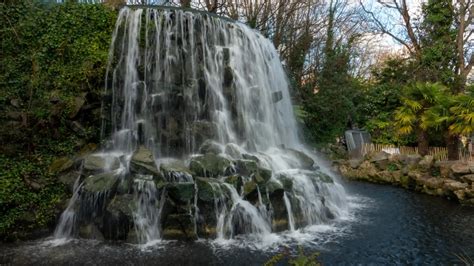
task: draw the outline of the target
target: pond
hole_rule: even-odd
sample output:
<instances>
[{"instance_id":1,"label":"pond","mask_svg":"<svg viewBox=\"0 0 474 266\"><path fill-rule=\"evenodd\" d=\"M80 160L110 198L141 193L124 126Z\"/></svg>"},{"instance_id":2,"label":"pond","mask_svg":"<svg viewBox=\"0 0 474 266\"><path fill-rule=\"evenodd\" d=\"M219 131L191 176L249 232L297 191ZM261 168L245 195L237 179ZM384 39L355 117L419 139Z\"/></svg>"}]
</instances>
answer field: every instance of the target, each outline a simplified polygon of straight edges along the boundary
<instances>
[{"instance_id":1,"label":"pond","mask_svg":"<svg viewBox=\"0 0 474 266\"><path fill-rule=\"evenodd\" d=\"M314 226L304 231L269 236L268 243L257 243L245 239L226 242L199 241L193 242L163 241L147 247L118 243L109 243L87 240L74 240L62 245L54 246L51 240L42 240L5 245L1 249L0 264L31 264L38 265L61 264L65 265L78 264L125 265L145 264L174 265L261 265L277 254L282 252L296 254L299 247L303 247L306 255L320 251L319 260L324 264L456 264L463 264L463 258L474 259L474 208L463 207L456 203L443 199L415 193L398 188L365 183L352 182L343 184L350 196L350 212L341 220L330 225Z\"/></svg>"}]
</instances>

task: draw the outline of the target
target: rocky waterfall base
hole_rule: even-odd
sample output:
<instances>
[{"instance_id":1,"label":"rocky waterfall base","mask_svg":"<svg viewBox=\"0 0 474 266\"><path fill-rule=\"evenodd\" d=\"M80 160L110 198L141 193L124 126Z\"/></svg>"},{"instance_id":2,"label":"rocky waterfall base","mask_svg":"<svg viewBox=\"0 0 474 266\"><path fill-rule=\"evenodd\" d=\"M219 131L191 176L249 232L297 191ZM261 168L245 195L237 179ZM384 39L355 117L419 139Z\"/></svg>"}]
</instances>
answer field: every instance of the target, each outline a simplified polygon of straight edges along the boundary
<instances>
[{"instance_id":1,"label":"rocky waterfall base","mask_svg":"<svg viewBox=\"0 0 474 266\"><path fill-rule=\"evenodd\" d=\"M166 159L157 163L153 157L151 151L142 146L133 155L129 163L129 172L125 168L126 159L108 154L96 153L80 156L74 160L63 159L60 180L69 185L74 194L61 217L54 236L58 238L76 237L103 240L122 240L133 243L147 243L155 240L166 239L194 240L199 238L228 239L244 236L253 238L257 241L274 232L293 230L307 225L326 223L339 216L345 205L343 188L328 176L315 168L313 159L302 152L291 149L281 148L280 152L291 154L300 160L293 165L297 169L273 172L264 166L264 159L250 154L242 154L231 144L224 147L215 144L202 147L203 154L193 156L186 160Z\"/></svg>"}]
</instances>

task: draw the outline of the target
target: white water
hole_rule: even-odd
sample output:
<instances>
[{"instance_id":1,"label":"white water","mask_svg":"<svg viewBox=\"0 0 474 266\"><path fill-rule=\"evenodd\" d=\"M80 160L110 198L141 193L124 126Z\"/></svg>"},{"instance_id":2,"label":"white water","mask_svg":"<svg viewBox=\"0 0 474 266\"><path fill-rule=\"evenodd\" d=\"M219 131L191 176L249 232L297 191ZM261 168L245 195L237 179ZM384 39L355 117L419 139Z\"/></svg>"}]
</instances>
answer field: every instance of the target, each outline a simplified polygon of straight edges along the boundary
<instances>
[{"instance_id":1,"label":"white water","mask_svg":"<svg viewBox=\"0 0 474 266\"><path fill-rule=\"evenodd\" d=\"M79 197L79 192L82 186L82 183L80 183L80 173L74 184L73 195L69 201L67 208L63 212L60 217L58 224L55 229L53 236L56 239L68 239L72 236L74 229L76 225L76 203Z\"/></svg>"},{"instance_id":2,"label":"white water","mask_svg":"<svg viewBox=\"0 0 474 266\"><path fill-rule=\"evenodd\" d=\"M161 239L160 238L160 225L159 227L160 216L164 200L158 201L158 193L154 182L151 176L141 176L141 178L135 180L135 197L137 206L133 214L136 232L139 243L147 243Z\"/></svg>"},{"instance_id":3,"label":"white water","mask_svg":"<svg viewBox=\"0 0 474 266\"><path fill-rule=\"evenodd\" d=\"M119 13L111 44L106 79L106 97L110 98L110 104L104 106L103 138L109 139L100 156L120 158L125 175L129 173L128 169L132 155L141 144L153 151L156 165L177 159L186 160L198 153L201 145L208 140L214 141L223 151L233 147L234 154L220 154L230 159L242 159L245 155L257 157L260 166L273 170L272 182L283 184L276 177L284 173L293 185L283 193L283 200L287 214L289 231L294 232L303 226L323 225L344 215L347 208L344 189L338 182L315 182L314 171L300 170L302 163L298 157L286 149L291 148L309 153L298 138L297 127L292 108L288 82L277 53L271 42L246 26L209 15L178 10L142 9L124 7ZM257 185L257 202L250 202L232 186L220 180L216 183L210 182L214 192L221 191L214 199L216 238L221 241L247 235L258 241L270 243L276 239L272 231L273 207L268 190L263 193ZM162 190L160 195L153 180L142 177L134 180L136 209L133 213L138 242L149 243L161 239L160 217L166 195ZM193 201L188 202L190 216L194 217L194 232L198 233L197 219L201 214L198 205L198 188L195 182ZM173 172L165 175L166 181L174 183L195 181L189 173ZM65 211L65 220L75 218ZM250 182L253 177L245 177L243 182Z\"/></svg>"}]
</instances>

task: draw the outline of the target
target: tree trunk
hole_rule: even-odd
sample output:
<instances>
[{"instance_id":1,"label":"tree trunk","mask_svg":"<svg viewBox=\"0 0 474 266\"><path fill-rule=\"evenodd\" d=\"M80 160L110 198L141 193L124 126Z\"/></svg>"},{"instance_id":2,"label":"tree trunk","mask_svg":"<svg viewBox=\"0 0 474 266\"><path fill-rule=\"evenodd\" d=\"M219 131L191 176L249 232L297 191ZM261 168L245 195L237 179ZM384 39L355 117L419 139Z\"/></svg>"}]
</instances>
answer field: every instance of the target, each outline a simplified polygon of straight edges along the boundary
<instances>
[{"instance_id":1,"label":"tree trunk","mask_svg":"<svg viewBox=\"0 0 474 266\"><path fill-rule=\"evenodd\" d=\"M418 153L422 156L424 156L428 154L429 150L428 134L427 134L426 130L420 129L419 128L417 135L418 149Z\"/></svg>"},{"instance_id":2,"label":"tree trunk","mask_svg":"<svg viewBox=\"0 0 474 266\"><path fill-rule=\"evenodd\" d=\"M446 142L448 154L448 160L459 160L459 138L457 135L453 135L449 134L446 138Z\"/></svg>"}]
</instances>

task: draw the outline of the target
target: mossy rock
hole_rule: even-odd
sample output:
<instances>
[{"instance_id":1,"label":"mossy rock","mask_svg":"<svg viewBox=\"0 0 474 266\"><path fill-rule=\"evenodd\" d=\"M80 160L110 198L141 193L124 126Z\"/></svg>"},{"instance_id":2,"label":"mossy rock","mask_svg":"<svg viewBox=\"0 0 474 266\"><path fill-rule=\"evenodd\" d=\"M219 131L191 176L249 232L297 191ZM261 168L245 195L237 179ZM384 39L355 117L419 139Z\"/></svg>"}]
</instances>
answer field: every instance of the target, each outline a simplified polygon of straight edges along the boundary
<instances>
[{"instance_id":1,"label":"mossy rock","mask_svg":"<svg viewBox=\"0 0 474 266\"><path fill-rule=\"evenodd\" d=\"M299 167L303 169L313 169L314 164L314 160L311 157L304 153L304 152L293 149L285 149L285 151L289 153L299 161Z\"/></svg>"},{"instance_id":2,"label":"mossy rock","mask_svg":"<svg viewBox=\"0 0 474 266\"><path fill-rule=\"evenodd\" d=\"M249 181L245 183L243 188L244 192L244 196L246 196L254 192L255 190L256 192L257 187L257 183L253 181Z\"/></svg>"},{"instance_id":3,"label":"mossy rock","mask_svg":"<svg viewBox=\"0 0 474 266\"><path fill-rule=\"evenodd\" d=\"M207 178L205 178L197 177L195 181L198 188L198 198L203 201L209 202L213 202L215 198L218 198L222 196L222 191L219 186L219 184L215 183L215 185L212 185L212 180Z\"/></svg>"},{"instance_id":4,"label":"mossy rock","mask_svg":"<svg viewBox=\"0 0 474 266\"><path fill-rule=\"evenodd\" d=\"M326 183L334 183L333 178L328 175L322 172L318 171L314 172L309 173L309 175L313 181L321 182Z\"/></svg>"},{"instance_id":5,"label":"mossy rock","mask_svg":"<svg viewBox=\"0 0 474 266\"><path fill-rule=\"evenodd\" d=\"M285 174L279 174L277 178L281 182L282 186L285 191L292 191L293 187L293 181L290 177Z\"/></svg>"},{"instance_id":6,"label":"mossy rock","mask_svg":"<svg viewBox=\"0 0 474 266\"><path fill-rule=\"evenodd\" d=\"M258 171L254 177L255 181L259 184L263 184L267 182L271 179L272 175L272 171L268 169L261 167L260 168L259 166Z\"/></svg>"},{"instance_id":7,"label":"mossy rock","mask_svg":"<svg viewBox=\"0 0 474 266\"><path fill-rule=\"evenodd\" d=\"M237 160L236 163L236 168L238 173L245 176L250 176L258 172L258 165L256 161L252 160L243 159L241 160Z\"/></svg>"},{"instance_id":8,"label":"mossy rock","mask_svg":"<svg viewBox=\"0 0 474 266\"><path fill-rule=\"evenodd\" d=\"M225 147L224 152L232 158L235 159L242 159L243 157L241 152L239 146L233 143L228 143Z\"/></svg>"},{"instance_id":9,"label":"mossy rock","mask_svg":"<svg viewBox=\"0 0 474 266\"><path fill-rule=\"evenodd\" d=\"M140 146L134 153L132 157L131 161L136 162L138 162L146 164L154 164L154 160L152 152L147 148L143 146Z\"/></svg>"},{"instance_id":10,"label":"mossy rock","mask_svg":"<svg viewBox=\"0 0 474 266\"><path fill-rule=\"evenodd\" d=\"M99 171L108 170L112 171L118 169L120 166L120 162L118 158L113 156L111 156L107 157L95 154L91 154L91 155L86 156L84 160L84 170L96 172Z\"/></svg>"},{"instance_id":11,"label":"mossy rock","mask_svg":"<svg viewBox=\"0 0 474 266\"><path fill-rule=\"evenodd\" d=\"M265 189L271 194L278 190L283 190L283 185L279 182L273 179L270 179L265 185Z\"/></svg>"},{"instance_id":12,"label":"mossy rock","mask_svg":"<svg viewBox=\"0 0 474 266\"><path fill-rule=\"evenodd\" d=\"M204 154L218 154L222 153L223 149L222 149L221 145L215 142L210 140L206 140L200 147L199 149L199 153Z\"/></svg>"},{"instance_id":13,"label":"mossy rock","mask_svg":"<svg viewBox=\"0 0 474 266\"><path fill-rule=\"evenodd\" d=\"M231 161L223 157L213 154L207 154L205 155L199 156L192 158L189 166L190 170L198 176L207 177L215 177L224 176L228 175L232 173L233 165Z\"/></svg>"},{"instance_id":14,"label":"mossy rock","mask_svg":"<svg viewBox=\"0 0 474 266\"><path fill-rule=\"evenodd\" d=\"M100 192L105 192L114 191L116 188L117 184L119 180L119 176L117 173L113 172L107 172L105 173L98 174L96 175L92 175L86 178L84 182L84 187L83 187L86 191L95 193Z\"/></svg>"},{"instance_id":15,"label":"mossy rock","mask_svg":"<svg viewBox=\"0 0 474 266\"><path fill-rule=\"evenodd\" d=\"M172 199L182 202L186 202L190 201L194 198L195 190L194 183L188 182L184 183L172 183L168 184L167 188L168 194Z\"/></svg>"},{"instance_id":16,"label":"mossy rock","mask_svg":"<svg viewBox=\"0 0 474 266\"><path fill-rule=\"evenodd\" d=\"M117 215L120 213L130 218L131 219L133 219L133 211L137 208L136 203L134 200L133 195L129 194L124 194L126 195L118 195L113 198L107 206L107 211L115 215Z\"/></svg>"},{"instance_id":17,"label":"mossy rock","mask_svg":"<svg viewBox=\"0 0 474 266\"><path fill-rule=\"evenodd\" d=\"M244 183L243 180L242 176L238 175L231 175L233 176L226 177L224 180L224 182L230 184L240 193L240 191Z\"/></svg>"},{"instance_id":18,"label":"mossy rock","mask_svg":"<svg viewBox=\"0 0 474 266\"><path fill-rule=\"evenodd\" d=\"M192 180L192 176L191 172L185 165L183 161L177 160L171 160L173 161L165 162L160 164L160 171L162 176L168 181L173 182L177 182L190 181Z\"/></svg>"}]
</instances>

